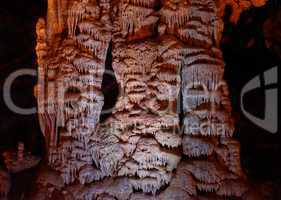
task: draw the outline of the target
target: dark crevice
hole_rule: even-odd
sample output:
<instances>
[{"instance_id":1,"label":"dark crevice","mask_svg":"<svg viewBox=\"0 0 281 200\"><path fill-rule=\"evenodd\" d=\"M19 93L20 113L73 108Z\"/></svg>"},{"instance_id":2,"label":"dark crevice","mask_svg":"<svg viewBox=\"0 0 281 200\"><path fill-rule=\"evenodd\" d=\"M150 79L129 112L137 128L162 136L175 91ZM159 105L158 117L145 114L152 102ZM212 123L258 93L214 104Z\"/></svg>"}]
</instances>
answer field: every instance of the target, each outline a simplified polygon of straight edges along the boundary
<instances>
[{"instance_id":1,"label":"dark crevice","mask_svg":"<svg viewBox=\"0 0 281 200\"><path fill-rule=\"evenodd\" d=\"M112 66L112 42L110 42L107 53L105 64L105 72L103 76L102 87L102 89L101 89L104 96L104 103L100 117L100 122L104 122L105 120L111 116L113 107L114 107L117 101L118 96L119 92L119 88Z\"/></svg>"}]
</instances>

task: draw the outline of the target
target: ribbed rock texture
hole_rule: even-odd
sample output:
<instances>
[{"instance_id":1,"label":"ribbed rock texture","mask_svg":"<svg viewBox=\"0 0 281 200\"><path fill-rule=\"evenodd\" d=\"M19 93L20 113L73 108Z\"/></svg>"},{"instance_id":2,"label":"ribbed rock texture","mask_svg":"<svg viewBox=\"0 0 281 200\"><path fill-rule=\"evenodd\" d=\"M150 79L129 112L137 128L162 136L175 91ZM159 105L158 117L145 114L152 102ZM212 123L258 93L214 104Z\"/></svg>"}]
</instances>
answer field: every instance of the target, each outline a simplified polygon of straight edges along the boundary
<instances>
[{"instance_id":1,"label":"ribbed rock texture","mask_svg":"<svg viewBox=\"0 0 281 200\"><path fill-rule=\"evenodd\" d=\"M37 27L38 84L35 91L38 101L40 125L45 137L47 153L46 162L38 174L37 191L31 198L36 199L125 199L203 199L244 198L248 190L246 179L240 166L239 143L232 139L234 129L227 85L223 78L224 72L224 63L222 53L219 47L223 29L223 17L226 4L232 7L231 21L236 22L242 10L250 7L263 5L264 1L252 0L237 1L231 0L124 0L118 1L102 0L98 1L92 0L48 0L48 18L38 20ZM120 88L119 97L110 117L100 124L99 119L104 102L101 90L106 60L112 57L112 68Z\"/></svg>"}]
</instances>

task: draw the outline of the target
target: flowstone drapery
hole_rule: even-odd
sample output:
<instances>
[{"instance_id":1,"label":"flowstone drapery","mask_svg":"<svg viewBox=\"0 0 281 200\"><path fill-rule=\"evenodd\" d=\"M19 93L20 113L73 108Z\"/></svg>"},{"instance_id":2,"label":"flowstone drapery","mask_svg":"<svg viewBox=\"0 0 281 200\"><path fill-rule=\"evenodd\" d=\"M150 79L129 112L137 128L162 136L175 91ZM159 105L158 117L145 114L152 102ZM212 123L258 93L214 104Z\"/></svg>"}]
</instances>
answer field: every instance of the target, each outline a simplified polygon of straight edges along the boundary
<instances>
[{"instance_id":1,"label":"flowstone drapery","mask_svg":"<svg viewBox=\"0 0 281 200\"><path fill-rule=\"evenodd\" d=\"M179 179L185 179L191 183L180 186L187 187L188 191L182 198L187 195L194 196L201 192L213 192L220 196L234 196L241 197L246 190L243 181L243 175L240 165L240 159L239 144L231 139L233 131L233 122L230 115L231 109L227 86L223 79L224 69L224 64L219 46L223 27L223 23L219 15L217 6L214 1L205 1L191 0L185 11L188 15L185 20L176 21L163 17L167 24L167 31L169 31L182 41L183 45L180 51L183 60L181 73L182 81L182 99L184 118L184 134L182 142L183 153L187 158L182 162L178 172ZM172 5L177 9L177 6L184 7L179 5L165 3L162 13L173 12ZM177 188L178 186L177 179L174 179Z\"/></svg>"},{"instance_id":2,"label":"flowstone drapery","mask_svg":"<svg viewBox=\"0 0 281 200\"><path fill-rule=\"evenodd\" d=\"M223 17L225 6L230 5L233 9L231 20L236 23L241 11L251 6L260 6L265 2L254 0L237 1L229 0L124 0L120 1L98 0L48 0L48 19L40 19L37 24L37 51L39 70L39 80L36 92L38 100L40 125L46 141L47 157L46 162L38 174L37 189L32 199L180 199L218 199L226 197L246 198L248 187L240 165L239 143L231 138L234 130L227 84L223 79L224 65L222 53L219 48L223 27ZM119 97L111 116L104 122L100 123L99 118L104 103L101 89L106 59L112 55L112 67L120 88ZM182 106L183 117L181 121L178 112Z\"/></svg>"},{"instance_id":3,"label":"flowstone drapery","mask_svg":"<svg viewBox=\"0 0 281 200\"><path fill-rule=\"evenodd\" d=\"M64 10L57 5L57 14L66 17L61 19L57 19L53 17L54 8L50 6L48 18L49 22L44 29L44 21L39 21L37 25L38 43L37 47L39 70L38 98L40 123L45 137L48 151L48 164L54 169L60 172L65 184L73 183L77 179L82 181L81 169L86 167L92 164L92 156L89 150L91 136L96 129L103 103L103 95L101 91L101 87L106 55L110 40L111 30L110 23L108 15L110 6L107 2L101 2L99 6L93 2L84 1L71 3L68 9ZM62 27L61 34L57 33L57 26ZM61 36L64 32L65 37Z\"/></svg>"}]
</instances>

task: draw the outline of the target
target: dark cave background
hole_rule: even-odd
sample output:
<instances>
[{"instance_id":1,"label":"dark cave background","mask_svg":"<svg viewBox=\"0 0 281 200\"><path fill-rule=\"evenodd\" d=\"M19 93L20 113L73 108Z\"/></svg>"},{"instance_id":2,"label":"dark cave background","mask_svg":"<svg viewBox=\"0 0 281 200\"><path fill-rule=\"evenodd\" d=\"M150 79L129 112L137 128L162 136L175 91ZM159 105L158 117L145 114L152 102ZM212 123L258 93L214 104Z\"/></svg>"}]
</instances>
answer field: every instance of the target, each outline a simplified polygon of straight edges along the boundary
<instances>
[{"instance_id":1,"label":"dark cave background","mask_svg":"<svg viewBox=\"0 0 281 200\"><path fill-rule=\"evenodd\" d=\"M222 47L226 63L225 79L228 81L231 95L231 99L233 107L233 115L236 121L236 136L241 143L241 161L244 169L251 179L256 183L268 184L273 190L274 199L281 199L281 133L272 134L258 127L248 120L243 114L240 108L240 93L243 86L254 77L275 66L281 66L281 2L278 0L272 0L267 3L267 5L261 8L253 8L243 13L238 23L234 25L228 22L228 15L225 16L225 29L223 38ZM12 0L8 1L1 1L0 6L0 90L1 94L0 101L0 153L7 149L16 147L18 141L24 142L27 148L35 154L42 154L43 150L43 137L40 130L36 114L32 115L18 115L9 110L5 104L3 98L3 85L6 78L14 71L25 68L32 69L37 69L36 63L35 46L36 41L35 28L37 19L41 16L45 16L47 7L45 0ZM28 108L36 105L36 100L33 94L33 88L36 83L36 77L26 76L17 78L12 87L12 96L15 103L19 106ZM261 117L264 111L264 90L256 90L247 94L245 101L247 111ZM103 91L105 95L105 108L112 107L116 99L118 88L116 81L105 76ZM33 176L28 172L13 177L13 183L16 189L21 188L24 181L24 188L29 187L25 179ZM3 162L0 155L0 165ZM110 68L110 63L108 63L108 68ZM107 116L102 116L103 120Z\"/></svg>"}]
</instances>

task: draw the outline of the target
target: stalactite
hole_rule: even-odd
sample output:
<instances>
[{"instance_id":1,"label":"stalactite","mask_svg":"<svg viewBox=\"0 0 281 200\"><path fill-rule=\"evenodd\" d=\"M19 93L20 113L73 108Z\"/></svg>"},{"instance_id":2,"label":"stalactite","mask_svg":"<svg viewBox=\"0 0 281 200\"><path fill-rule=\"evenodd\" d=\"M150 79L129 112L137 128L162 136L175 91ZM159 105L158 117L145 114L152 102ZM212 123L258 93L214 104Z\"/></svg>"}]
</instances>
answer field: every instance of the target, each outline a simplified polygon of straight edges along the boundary
<instances>
[{"instance_id":1,"label":"stalactite","mask_svg":"<svg viewBox=\"0 0 281 200\"><path fill-rule=\"evenodd\" d=\"M144 7L154 8L157 4L158 2L155 0L122 0L122 3L128 3L139 6Z\"/></svg>"},{"instance_id":2,"label":"stalactite","mask_svg":"<svg viewBox=\"0 0 281 200\"><path fill-rule=\"evenodd\" d=\"M71 36L74 36L79 22L81 21L84 13L85 13L86 9L84 4L82 3L84 2L76 2L76 0L70 9L69 8L68 15L68 21L67 19L68 27L68 31Z\"/></svg>"},{"instance_id":3,"label":"stalactite","mask_svg":"<svg viewBox=\"0 0 281 200\"><path fill-rule=\"evenodd\" d=\"M119 15L122 33L123 35L132 34L134 33L134 29L151 14L152 14L153 10L150 8L146 8L144 7L131 5L121 4L119 9L121 10L120 17Z\"/></svg>"},{"instance_id":4,"label":"stalactite","mask_svg":"<svg viewBox=\"0 0 281 200\"><path fill-rule=\"evenodd\" d=\"M180 27L188 22L189 18L188 8L186 7L181 7L177 10L164 9L164 7L160 12L162 18L163 16L163 21L167 23L168 27L172 27L170 28L176 27Z\"/></svg>"}]
</instances>

